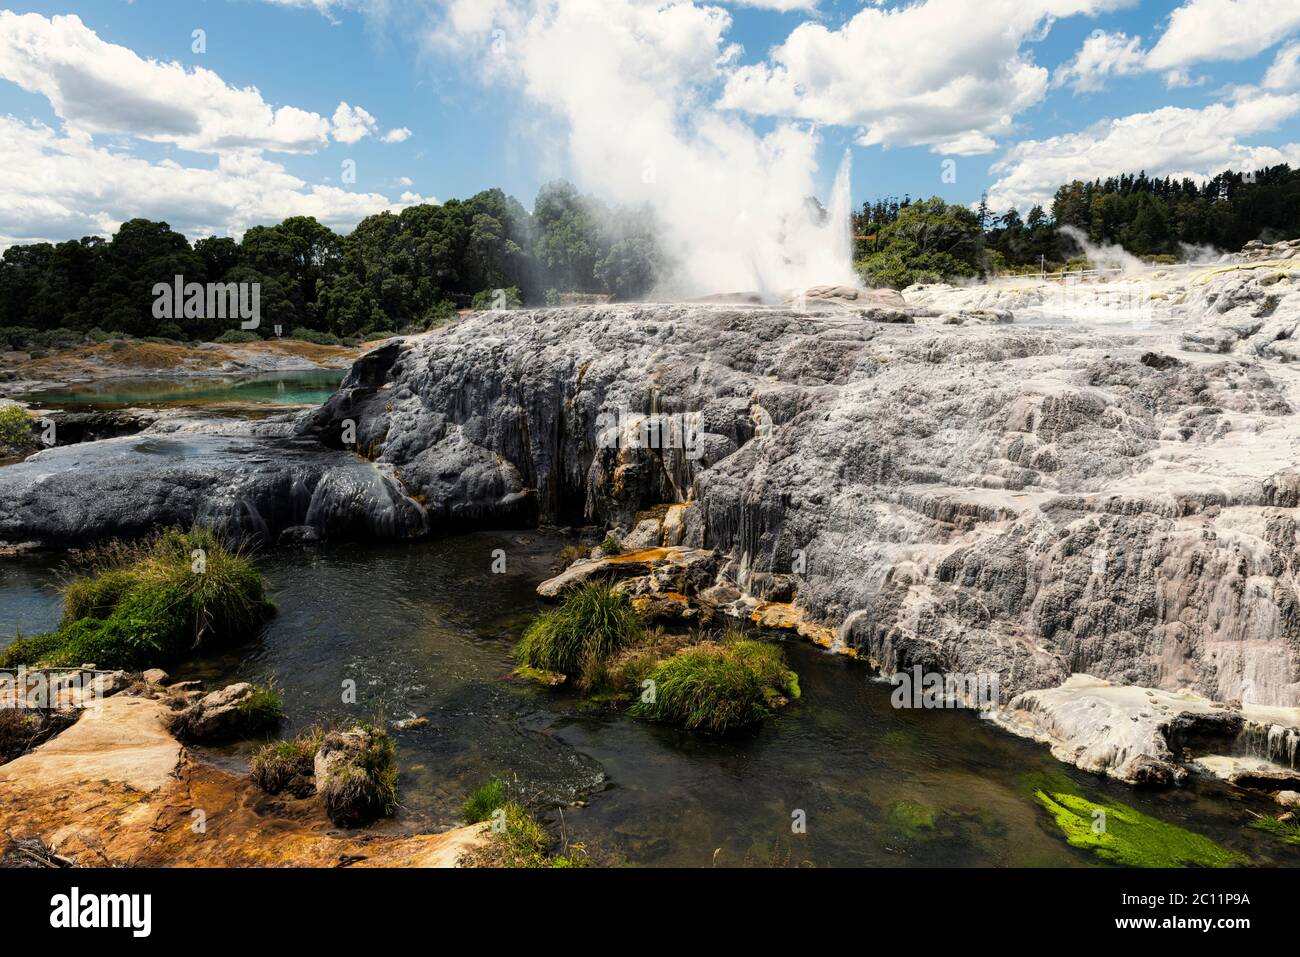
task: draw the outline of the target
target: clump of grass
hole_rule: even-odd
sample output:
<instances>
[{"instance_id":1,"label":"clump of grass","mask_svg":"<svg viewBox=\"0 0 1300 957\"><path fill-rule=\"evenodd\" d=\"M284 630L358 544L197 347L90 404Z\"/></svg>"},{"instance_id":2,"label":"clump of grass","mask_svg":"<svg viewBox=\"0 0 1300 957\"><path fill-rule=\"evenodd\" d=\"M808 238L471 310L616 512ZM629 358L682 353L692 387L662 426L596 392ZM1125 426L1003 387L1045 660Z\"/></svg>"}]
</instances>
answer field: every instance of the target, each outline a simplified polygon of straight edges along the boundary
<instances>
[{"instance_id":1,"label":"clump of grass","mask_svg":"<svg viewBox=\"0 0 1300 957\"><path fill-rule=\"evenodd\" d=\"M1206 837L1148 816L1129 806L1115 802L1093 802L1075 793L1039 791L1035 790L1035 797L1051 814L1071 845L1090 850L1100 860L1124 866L1154 868L1198 866L1209 867L1227 867L1247 863L1242 855L1222 847Z\"/></svg>"},{"instance_id":2,"label":"clump of grass","mask_svg":"<svg viewBox=\"0 0 1300 957\"><path fill-rule=\"evenodd\" d=\"M253 733L275 727L284 719L285 715L282 698L276 690L269 686L257 685L249 696L238 705L244 725Z\"/></svg>"},{"instance_id":3,"label":"clump of grass","mask_svg":"<svg viewBox=\"0 0 1300 957\"><path fill-rule=\"evenodd\" d=\"M265 745L254 754L250 766L250 776L254 784L267 793L276 795L286 790L298 797L306 797L314 793L314 760L325 733L320 727L315 727L290 741L280 741Z\"/></svg>"},{"instance_id":4,"label":"clump of grass","mask_svg":"<svg viewBox=\"0 0 1300 957\"><path fill-rule=\"evenodd\" d=\"M559 853L552 853L553 839L543 826L532 817L524 806L515 802L507 802L500 806L499 827L493 825L487 844L468 853L461 861L464 866L491 868L561 868L584 867L588 864L587 854L581 845L574 845Z\"/></svg>"},{"instance_id":5,"label":"clump of grass","mask_svg":"<svg viewBox=\"0 0 1300 957\"><path fill-rule=\"evenodd\" d=\"M259 627L274 610L265 597L262 577L251 557L226 544L212 530L197 528L187 531L169 529L138 545L111 545L82 557L90 572L64 586L65 614L58 631L17 641L0 653L0 667L37 663L55 666L74 666L90 662L104 668L142 668L165 663L212 644L237 638Z\"/></svg>"},{"instance_id":6,"label":"clump of grass","mask_svg":"<svg viewBox=\"0 0 1300 957\"><path fill-rule=\"evenodd\" d=\"M7 404L0 407L0 446L20 450L36 448L39 444L34 421L24 408L16 404Z\"/></svg>"},{"instance_id":7,"label":"clump of grass","mask_svg":"<svg viewBox=\"0 0 1300 957\"><path fill-rule=\"evenodd\" d=\"M1257 817L1250 823L1250 827L1267 832L1279 838L1285 843L1293 845L1300 845L1300 820L1293 818L1285 820L1274 816L1262 815Z\"/></svg>"},{"instance_id":8,"label":"clump of grass","mask_svg":"<svg viewBox=\"0 0 1300 957\"><path fill-rule=\"evenodd\" d=\"M618 539L612 534L609 534L600 545L600 549L605 555L610 556L618 555L622 550L622 546Z\"/></svg>"},{"instance_id":9,"label":"clump of grass","mask_svg":"<svg viewBox=\"0 0 1300 957\"><path fill-rule=\"evenodd\" d=\"M346 731L333 731L324 735L317 754L324 755L335 754L333 761L326 761L330 771L324 780L317 779L316 786L331 820L342 826L354 826L381 816L390 816L396 811L398 774L395 743L383 728L369 724L360 724Z\"/></svg>"},{"instance_id":10,"label":"clump of grass","mask_svg":"<svg viewBox=\"0 0 1300 957\"><path fill-rule=\"evenodd\" d=\"M723 636L721 641L701 641L658 663L649 673L648 678L653 683L647 694L642 694L629 710L634 716L672 723L693 731L723 733L739 729L760 721L774 709L799 696L797 676L786 667L784 653L778 645L744 638L732 633Z\"/></svg>"},{"instance_id":11,"label":"clump of grass","mask_svg":"<svg viewBox=\"0 0 1300 957\"><path fill-rule=\"evenodd\" d=\"M498 809L507 803L505 782L499 778L493 777L473 791L462 807L462 814L467 823L474 824L488 819Z\"/></svg>"},{"instance_id":12,"label":"clump of grass","mask_svg":"<svg viewBox=\"0 0 1300 957\"><path fill-rule=\"evenodd\" d=\"M540 615L527 630L514 653L521 665L535 669L563 674L584 690L595 688L603 681L607 660L622 648L639 640L643 633L640 619L625 598L600 581L584 585L567 595L557 607Z\"/></svg>"}]
</instances>

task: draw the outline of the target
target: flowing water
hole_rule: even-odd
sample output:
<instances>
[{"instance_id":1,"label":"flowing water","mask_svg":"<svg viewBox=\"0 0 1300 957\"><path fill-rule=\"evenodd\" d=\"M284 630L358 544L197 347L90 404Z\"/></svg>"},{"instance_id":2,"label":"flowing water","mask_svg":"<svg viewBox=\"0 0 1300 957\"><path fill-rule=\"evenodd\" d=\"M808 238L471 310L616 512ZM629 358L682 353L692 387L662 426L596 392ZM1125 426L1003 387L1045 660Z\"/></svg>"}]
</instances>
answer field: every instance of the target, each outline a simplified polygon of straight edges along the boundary
<instances>
[{"instance_id":1,"label":"flowing water","mask_svg":"<svg viewBox=\"0 0 1300 957\"><path fill-rule=\"evenodd\" d=\"M1096 863L1085 851L1071 848L1032 794L1035 776L1068 777L1090 797L1124 802L1162 820L1198 831L1262 864L1300 864L1300 851L1243 825L1250 819L1242 804L1199 784L1169 792L1140 791L1067 768L1039 745L1010 736L967 711L894 710L889 689L864 665L792 639L785 644L804 691L801 699L752 733L721 739L703 738L587 706L572 696L509 681L512 645L540 606L533 589L552 571L563 539L543 532L472 534L407 544L345 545L267 552L261 558L279 613L261 638L222 657L170 669L176 678L202 677L210 686L237 679L275 682L286 701L288 734L317 721L369 717L381 708L388 721L426 717L429 723L397 732L402 810L382 831L440 829L458 822L460 805L473 788L495 773L511 779L526 796L565 805L549 820L604 861L648 865L1068 866ZM49 628L59 617L53 567L39 562L0 562L0 630ZM203 752L208 759L242 770L252 744ZM506 554L506 574L490 572L496 548ZM933 827L910 827L918 811L934 815ZM356 704L343 703L345 682L356 682ZM806 833L791 830L797 811L806 818Z\"/></svg>"}]
</instances>

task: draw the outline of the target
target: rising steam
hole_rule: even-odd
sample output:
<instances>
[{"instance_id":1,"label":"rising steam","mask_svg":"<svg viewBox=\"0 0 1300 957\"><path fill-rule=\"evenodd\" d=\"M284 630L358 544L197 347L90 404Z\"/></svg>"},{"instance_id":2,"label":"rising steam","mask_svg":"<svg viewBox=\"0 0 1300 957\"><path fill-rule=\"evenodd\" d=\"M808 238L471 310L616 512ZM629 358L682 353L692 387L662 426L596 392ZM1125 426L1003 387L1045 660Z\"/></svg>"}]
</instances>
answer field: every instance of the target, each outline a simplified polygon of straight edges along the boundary
<instances>
[{"instance_id":1,"label":"rising steam","mask_svg":"<svg viewBox=\"0 0 1300 957\"><path fill-rule=\"evenodd\" d=\"M848 156L840 166L828 210L823 215L807 201L816 194L818 133L809 127L781 123L762 136L740 118L714 106L716 87L739 50L724 37L732 22L725 10L686 3L649 4L628 0L450 0L445 18L428 40L480 65L485 79L519 88L532 109L520 127L535 128L538 113L549 118L565 146L564 169L583 188L612 203L652 206L662 230L661 241L678 269L657 294L676 297L723 291L755 290L771 295L820 283L853 284Z\"/></svg>"}]
</instances>

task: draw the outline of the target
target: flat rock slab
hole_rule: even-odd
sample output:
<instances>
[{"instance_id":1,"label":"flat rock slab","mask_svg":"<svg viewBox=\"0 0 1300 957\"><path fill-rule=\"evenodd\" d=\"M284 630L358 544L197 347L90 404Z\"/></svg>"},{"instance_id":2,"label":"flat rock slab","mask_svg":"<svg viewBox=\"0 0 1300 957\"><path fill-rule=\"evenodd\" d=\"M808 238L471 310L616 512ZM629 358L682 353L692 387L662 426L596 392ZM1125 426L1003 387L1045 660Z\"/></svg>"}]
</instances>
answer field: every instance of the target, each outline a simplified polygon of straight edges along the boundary
<instances>
[{"instance_id":1,"label":"flat rock slab","mask_svg":"<svg viewBox=\"0 0 1300 957\"><path fill-rule=\"evenodd\" d=\"M73 726L39 748L0 767L0 794L14 787L47 789L70 788L95 782L126 787L141 792L153 792L168 784L181 761L182 747L164 728L162 720L168 709L156 700L115 696L102 702L98 709L87 711Z\"/></svg>"}]
</instances>

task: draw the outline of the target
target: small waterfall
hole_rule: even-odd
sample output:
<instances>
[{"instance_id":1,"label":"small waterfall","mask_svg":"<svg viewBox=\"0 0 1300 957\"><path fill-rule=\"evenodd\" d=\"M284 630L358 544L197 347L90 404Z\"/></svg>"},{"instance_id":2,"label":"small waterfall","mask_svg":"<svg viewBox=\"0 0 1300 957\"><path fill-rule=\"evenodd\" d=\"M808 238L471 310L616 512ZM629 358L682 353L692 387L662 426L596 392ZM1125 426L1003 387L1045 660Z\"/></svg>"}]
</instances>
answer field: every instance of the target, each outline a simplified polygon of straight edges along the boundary
<instances>
[{"instance_id":1,"label":"small waterfall","mask_svg":"<svg viewBox=\"0 0 1300 957\"><path fill-rule=\"evenodd\" d=\"M1300 729L1273 724L1266 724L1255 722L1246 722L1242 729L1240 741L1248 754L1295 769L1297 756L1300 751Z\"/></svg>"}]
</instances>

